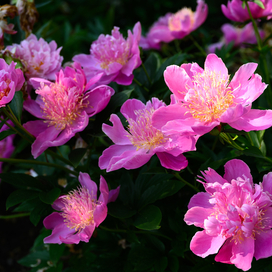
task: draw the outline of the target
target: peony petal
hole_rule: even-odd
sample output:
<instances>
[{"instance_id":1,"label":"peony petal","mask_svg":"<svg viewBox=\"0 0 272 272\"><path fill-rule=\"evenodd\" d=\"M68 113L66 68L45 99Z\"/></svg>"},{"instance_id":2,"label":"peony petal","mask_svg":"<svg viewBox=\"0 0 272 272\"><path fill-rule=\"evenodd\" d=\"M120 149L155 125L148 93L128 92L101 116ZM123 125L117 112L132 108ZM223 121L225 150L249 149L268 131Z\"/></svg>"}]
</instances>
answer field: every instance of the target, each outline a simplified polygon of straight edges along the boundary
<instances>
[{"instance_id":1,"label":"peony petal","mask_svg":"<svg viewBox=\"0 0 272 272\"><path fill-rule=\"evenodd\" d=\"M37 120L35 121L30 121L24 124L23 125L24 128L30 133L34 136L36 137L40 134L44 132L44 131L48 129L48 123L46 123L42 120Z\"/></svg>"},{"instance_id":2,"label":"peony petal","mask_svg":"<svg viewBox=\"0 0 272 272\"><path fill-rule=\"evenodd\" d=\"M104 176L100 176L100 195L98 201L104 203L106 206L108 202L109 192L108 186L106 180L102 177Z\"/></svg>"},{"instance_id":3,"label":"peony petal","mask_svg":"<svg viewBox=\"0 0 272 272\"><path fill-rule=\"evenodd\" d=\"M255 248L254 257L258 260L262 258L266 258L272 256L272 230L270 229L268 230L263 231L255 233ZM271 217L271 214L270 215Z\"/></svg>"},{"instance_id":4,"label":"peony petal","mask_svg":"<svg viewBox=\"0 0 272 272\"><path fill-rule=\"evenodd\" d=\"M62 244L61 237L66 237L71 235L74 231L73 229L69 229L64 223L57 225L53 230L51 235L50 235L43 240L45 244L48 243L55 243ZM80 242L79 241L75 242L76 243Z\"/></svg>"},{"instance_id":5,"label":"peony petal","mask_svg":"<svg viewBox=\"0 0 272 272\"><path fill-rule=\"evenodd\" d=\"M211 199L211 195L209 193L203 192L199 192L191 198L189 203L188 205L188 209L190 209L194 207L201 207L209 209L210 209L214 206L208 201Z\"/></svg>"},{"instance_id":6,"label":"peony petal","mask_svg":"<svg viewBox=\"0 0 272 272\"><path fill-rule=\"evenodd\" d=\"M34 116L41 119L45 119L43 115L43 112L39 104L35 101L31 99L28 99L24 101L23 106L25 110L26 110Z\"/></svg>"},{"instance_id":7,"label":"peony petal","mask_svg":"<svg viewBox=\"0 0 272 272\"><path fill-rule=\"evenodd\" d=\"M55 228L57 226L61 224L64 224L64 219L59 212L53 212L53 213L44 218L43 223L44 227L47 229L51 229L51 230Z\"/></svg>"},{"instance_id":8,"label":"peony petal","mask_svg":"<svg viewBox=\"0 0 272 272\"><path fill-rule=\"evenodd\" d=\"M89 174L80 172L79 175L78 179L80 183L83 187L87 188L89 192L93 199L97 200L97 186L95 182L91 180Z\"/></svg>"},{"instance_id":9,"label":"peony petal","mask_svg":"<svg viewBox=\"0 0 272 272\"><path fill-rule=\"evenodd\" d=\"M214 54L209 54L206 59L205 61L204 68L205 71L213 71L217 73L220 73L220 77L223 78L227 78L228 76L228 71L224 63L221 58Z\"/></svg>"},{"instance_id":10,"label":"peony petal","mask_svg":"<svg viewBox=\"0 0 272 272\"><path fill-rule=\"evenodd\" d=\"M188 166L188 162L186 158L183 154L177 155L179 156L174 156L166 152L156 152L156 154L158 157L162 166L168 169L171 169L176 171L180 171L180 170L185 168Z\"/></svg>"},{"instance_id":11,"label":"peony petal","mask_svg":"<svg viewBox=\"0 0 272 272\"><path fill-rule=\"evenodd\" d=\"M112 190L109 192L108 203L111 202L117 201L116 200L119 194L120 190L120 186L116 187L118 188Z\"/></svg>"},{"instance_id":12,"label":"peony petal","mask_svg":"<svg viewBox=\"0 0 272 272\"><path fill-rule=\"evenodd\" d=\"M133 99L129 99L123 104L120 110L120 111L127 120L132 119L133 119L135 122L137 117L135 113L139 110L141 110L145 109L145 104L140 101L141 100Z\"/></svg>"},{"instance_id":13,"label":"peony petal","mask_svg":"<svg viewBox=\"0 0 272 272\"><path fill-rule=\"evenodd\" d=\"M193 207L187 211L184 217L184 221L185 221L187 225L194 225L198 227L204 228L204 220L208 218L213 212L213 209L209 209L202 207Z\"/></svg>"},{"instance_id":14,"label":"peony petal","mask_svg":"<svg viewBox=\"0 0 272 272\"><path fill-rule=\"evenodd\" d=\"M93 215L95 224L96 228L97 227L106 219L107 215L107 209L108 211L106 204L102 203L99 205L97 205Z\"/></svg>"}]
</instances>

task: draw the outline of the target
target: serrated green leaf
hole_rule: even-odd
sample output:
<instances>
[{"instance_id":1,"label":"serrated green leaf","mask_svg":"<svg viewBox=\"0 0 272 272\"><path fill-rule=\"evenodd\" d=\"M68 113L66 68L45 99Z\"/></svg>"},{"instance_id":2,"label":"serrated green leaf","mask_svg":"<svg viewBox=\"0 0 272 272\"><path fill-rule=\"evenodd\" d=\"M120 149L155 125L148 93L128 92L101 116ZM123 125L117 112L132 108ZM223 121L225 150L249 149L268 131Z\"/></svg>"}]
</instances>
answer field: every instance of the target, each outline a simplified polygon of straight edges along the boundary
<instances>
[{"instance_id":1,"label":"serrated green leaf","mask_svg":"<svg viewBox=\"0 0 272 272\"><path fill-rule=\"evenodd\" d=\"M162 217L162 216L161 212L159 208L153 205L148 205L150 206L147 206L139 212L134 221L133 225L138 228L144 230L153 230L158 229L161 227L159 225L161 221Z\"/></svg>"},{"instance_id":2,"label":"serrated green leaf","mask_svg":"<svg viewBox=\"0 0 272 272\"><path fill-rule=\"evenodd\" d=\"M30 175L14 173L0 173L0 176L1 180L14 186L18 188L25 189L35 189L39 191L42 191L44 188L43 184L38 180Z\"/></svg>"},{"instance_id":3,"label":"serrated green leaf","mask_svg":"<svg viewBox=\"0 0 272 272\"><path fill-rule=\"evenodd\" d=\"M12 193L11 193L7 199L6 204L6 209L8 209L13 206L18 204L24 201L33 199L39 196L39 192L31 190L17 190Z\"/></svg>"},{"instance_id":4,"label":"serrated green leaf","mask_svg":"<svg viewBox=\"0 0 272 272\"><path fill-rule=\"evenodd\" d=\"M72 150L69 155L69 160L71 161L75 168L77 167L84 156L86 154L87 150L86 148L78 148L73 150Z\"/></svg>"},{"instance_id":5,"label":"serrated green leaf","mask_svg":"<svg viewBox=\"0 0 272 272\"><path fill-rule=\"evenodd\" d=\"M0 133L0 141L13 134L15 134L17 133L13 131L15 130L10 129L6 129L8 130L5 130L1 132Z\"/></svg>"},{"instance_id":6,"label":"serrated green leaf","mask_svg":"<svg viewBox=\"0 0 272 272\"><path fill-rule=\"evenodd\" d=\"M53 204L53 203L59 196L61 192L61 190L60 189L55 187L56 188L54 188L47 192L41 192L39 195L40 200L45 203L48 204Z\"/></svg>"},{"instance_id":7,"label":"serrated green leaf","mask_svg":"<svg viewBox=\"0 0 272 272\"><path fill-rule=\"evenodd\" d=\"M12 100L9 105L10 108L16 117L20 124L21 122L21 118L23 106L23 93L20 91L16 91L14 96Z\"/></svg>"}]
</instances>

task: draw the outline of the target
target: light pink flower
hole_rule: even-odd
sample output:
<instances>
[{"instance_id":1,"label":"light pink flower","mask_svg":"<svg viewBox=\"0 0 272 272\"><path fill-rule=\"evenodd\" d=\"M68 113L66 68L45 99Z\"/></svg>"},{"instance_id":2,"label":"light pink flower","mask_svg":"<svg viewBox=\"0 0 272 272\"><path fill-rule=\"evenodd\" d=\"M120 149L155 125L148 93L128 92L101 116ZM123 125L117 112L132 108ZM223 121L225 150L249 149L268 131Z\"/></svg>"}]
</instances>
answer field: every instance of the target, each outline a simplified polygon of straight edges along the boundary
<instances>
[{"instance_id":1,"label":"light pink flower","mask_svg":"<svg viewBox=\"0 0 272 272\"><path fill-rule=\"evenodd\" d=\"M156 128L161 130L165 133L170 132L189 132L195 134L203 135L222 123L226 123L238 130L250 131L253 130L262 130L268 128L272 125L272 110L263 110L251 109L252 102L258 98L263 92L267 85L263 83L260 75L254 73L257 67L257 63L248 63L241 66L230 81L228 71L223 61L214 54L209 54L206 59L203 70L197 63L187 64L182 64L181 67L174 65L168 66L163 74L167 85L174 94L178 103L174 104L158 109L153 115L153 119L152 123Z\"/></svg>"},{"instance_id":2,"label":"light pink flower","mask_svg":"<svg viewBox=\"0 0 272 272\"><path fill-rule=\"evenodd\" d=\"M228 45L231 41L235 47L244 47L245 42L246 43L253 44L257 44L257 40L254 31L254 29L251 22L242 28L235 27L230 24L224 24L221 28L221 29L223 33L223 38L220 42L213 44L208 47L208 51L211 53L215 52L216 48L220 49L223 45ZM261 30L259 30L259 32L262 38L265 36L265 32Z\"/></svg>"},{"instance_id":3,"label":"light pink flower","mask_svg":"<svg viewBox=\"0 0 272 272\"><path fill-rule=\"evenodd\" d=\"M54 212L45 218L43 222L44 226L48 229L53 229L52 234L44 239L44 243L54 243L77 244L81 241L88 242L92 235L94 230L104 221L107 215L107 204L116 200L118 196L120 187L113 190L109 191L108 186L104 178L100 175L100 195L97 200L97 186L95 182L91 180L89 174L80 172L79 177L79 181L81 185L78 189L72 191L67 195L60 196L53 204L52 207L59 212Z\"/></svg>"},{"instance_id":4,"label":"light pink flower","mask_svg":"<svg viewBox=\"0 0 272 272\"><path fill-rule=\"evenodd\" d=\"M121 168L130 169L134 169L140 167L149 161L151 157L155 154L157 155L163 167L172 169L178 171L187 167L188 162L182 153L188 151L195 150L196 137L179 134L173 135L164 135L161 131L154 128L151 123L152 115L158 108L166 107L164 103L156 98L152 98L152 100L147 102L145 106L141 101L135 99L127 100L122 106L120 111L124 115L128 122L128 127L126 131L123 126L118 116L114 114L111 115L110 120L114 126L103 124L102 129L105 134L115 143L105 150L99 160L99 168L108 170L107 172L113 171Z\"/></svg>"},{"instance_id":5,"label":"light pink flower","mask_svg":"<svg viewBox=\"0 0 272 272\"><path fill-rule=\"evenodd\" d=\"M105 35L101 34L97 40L91 44L90 55L82 54L74 56L73 61L79 62L81 64L88 79L94 76L98 73L103 73L103 75L99 82L101 84L107 84L113 81L123 85L131 85L133 78L133 70L141 65L139 46L139 42L141 35L141 26L139 22L135 24L132 34L129 29L127 41L126 41L120 32L118 27L114 27L112 31L112 35Z\"/></svg>"},{"instance_id":6,"label":"light pink flower","mask_svg":"<svg viewBox=\"0 0 272 272\"><path fill-rule=\"evenodd\" d=\"M23 125L28 131L37 138L32 145L32 155L36 158L49 147L62 145L74 136L78 132L82 131L88 124L89 118L105 108L114 92L112 88L105 85L101 85L91 90L92 86L100 79L101 74L99 74L87 83L84 73L79 64L75 62L74 68L68 67L56 74L56 82L53 83L41 78L32 78L31 83L36 88L40 87L36 92L38 95L36 101L29 99L24 102L24 108L33 115L43 120L31 121Z\"/></svg>"},{"instance_id":7,"label":"light pink flower","mask_svg":"<svg viewBox=\"0 0 272 272\"><path fill-rule=\"evenodd\" d=\"M196 12L194 12L189 8L183 8L174 14L168 13L164 16L159 18L159 20L151 27L145 38L145 37L141 37L140 46L144 49L149 49L153 48L156 49L160 49L161 43L163 42L167 43L175 39L181 39L189 34L200 26L206 19L208 12L208 7L203 0L198 0L197 5Z\"/></svg>"},{"instance_id":8,"label":"light pink flower","mask_svg":"<svg viewBox=\"0 0 272 272\"><path fill-rule=\"evenodd\" d=\"M57 49L57 45L55 41L48 43L42 38L38 39L33 33L28 38L24 40L19 44L14 44L5 48L10 52L14 53L14 56L24 62L27 68L25 75L29 79L33 77L37 77L44 78L50 80L55 80L55 75L60 69L63 58L60 54L62 47Z\"/></svg>"},{"instance_id":9,"label":"light pink flower","mask_svg":"<svg viewBox=\"0 0 272 272\"><path fill-rule=\"evenodd\" d=\"M6 63L4 59L0 59L0 108L3 107L13 99L15 92L15 91L19 91L22 87L25 81L23 73L19 68L15 69L15 63L13 62L9 65Z\"/></svg>"},{"instance_id":10,"label":"light pink flower","mask_svg":"<svg viewBox=\"0 0 272 272\"><path fill-rule=\"evenodd\" d=\"M192 197L188 206L189 209L185 215L184 219L187 224L196 226L205 229L196 233L192 239L190 246L193 253L203 258L209 255L218 253L215 258L216 261L224 263L233 264L240 269L246 271L250 269L253 256L257 259L266 258L272 256L272 201L271 197L272 185L272 172L264 176L263 182L258 184L253 183L249 167L241 160L234 159L225 164L225 173L223 178L212 169L202 172L205 182L200 181L204 185L206 192L202 192L197 194Z\"/></svg>"},{"instance_id":11,"label":"light pink flower","mask_svg":"<svg viewBox=\"0 0 272 272\"><path fill-rule=\"evenodd\" d=\"M240 22L244 22L251 19L250 18L247 8L243 8L242 3L244 2L241 0L230 0L232 1L228 1L227 8L226 6L222 4L221 7L222 11L227 18L233 21ZM248 4L252 15L254 19L260 18L263 17L267 17L267 19L270 19L272 15L272 0L260 0L263 4L265 8L264 9L259 6L255 3L248 0Z\"/></svg>"}]
</instances>

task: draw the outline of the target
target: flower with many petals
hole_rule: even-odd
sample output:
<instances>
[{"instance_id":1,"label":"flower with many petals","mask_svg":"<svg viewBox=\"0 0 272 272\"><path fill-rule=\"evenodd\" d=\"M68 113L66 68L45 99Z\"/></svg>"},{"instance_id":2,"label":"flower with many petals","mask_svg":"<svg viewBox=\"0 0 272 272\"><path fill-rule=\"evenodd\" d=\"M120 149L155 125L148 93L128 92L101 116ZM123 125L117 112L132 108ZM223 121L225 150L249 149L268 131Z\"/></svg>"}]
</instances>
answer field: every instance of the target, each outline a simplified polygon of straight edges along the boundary
<instances>
[{"instance_id":1,"label":"flower with many petals","mask_svg":"<svg viewBox=\"0 0 272 272\"><path fill-rule=\"evenodd\" d=\"M13 99L15 92L15 91L19 91L22 87L25 81L23 74L23 73L19 68L15 69L15 63L13 62L9 65L6 63L4 59L0 59L0 108L3 107Z\"/></svg>"},{"instance_id":2,"label":"flower with many petals","mask_svg":"<svg viewBox=\"0 0 272 272\"><path fill-rule=\"evenodd\" d=\"M203 0L198 0L197 5L196 12L194 12L189 8L183 8L174 14L168 13L164 16L159 18L150 29L146 36L147 37L141 37L140 46L144 49L149 49L153 48L156 49L160 49L162 42L168 43L169 42L176 39L182 39L193 31L197 29L206 19L208 12L208 8Z\"/></svg>"},{"instance_id":3,"label":"flower with many petals","mask_svg":"<svg viewBox=\"0 0 272 272\"><path fill-rule=\"evenodd\" d=\"M29 99L24 102L24 108L33 115L43 120L31 121L24 124L25 128L37 138L32 145L32 155L36 158L49 147L62 145L74 136L78 132L82 131L88 124L89 118L105 108L114 92L112 88L105 85L101 85L91 90L92 86L99 80L102 74L99 74L87 83L84 73L79 64L75 62L74 68L68 67L56 74L56 81L55 83L39 78L32 78L31 82L33 86L39 88L36 92L38 94L36 101Z\"/></svg>"},{"instance_id":4,"label":"flower with many petals","mask_svg":"<svg viewBox=\"0 0 272 272\"><path fill-rule=\"evenodd\" d=\"M111 115L110 120L114 126L103 124L102 129L105 134L115 143L105 150L99 160L99 167L102 169L106 169L108 172L122 168L129 169L134 169L140 167L149 161L151 157L155 154L157 155L163 167L179 171L187 166L188 162L182 153L188 151L195 150L196 137L179 134L173 135L167 135L152 126L151 122L153 113L160 108L165 107L164 103L156 98L152 98L152 100L147 102L145 106L141 101L134 99L128 100L121 106L121 112L127 120L129 125L125 130L118 116L114 114Z\"/></svg>"},{"instance_id":5,"label":"flower with many petals","mask_svg":"<svg viewBox=\"0 0 272 272\"><path fill-rule=\"evenodd\" d=\"M164 72L164 76L166 83L175 96L177 103L158 109L153 115L152 125L161 130L165 133L170 132L185 132L202 135L210 131L221 123L226 123L238 130L250 131L253 130L262 130L272 126L272 110L263 110L251 109L252 102L258 98L263 92L267 85L263 83L260 75L254 73L257 67L257 63L248 63L241 66L231 80L226 67L222 60L214 54L209 54L206 59L203 70L197 63L187 64L182 64L180 67L175 65L168 66Z\"/></svg>"},{"instance_id":6,"label":"flower with many petals","mask_svg":"<svg viewBox=\"0 0 272 272\"><path fill-rule=\"evenodd\" d=\"M24 62L27 70L25 74L28 79L35 77L39 77L50 80L55 80L55 75L60 69L63 58L60 54L62 47L57 49L57 45L55 41L48 43L42 38L38 39L33 33L28 38L24 40L19 44L14 44L10 46L7 46L6 50L7 50L14 54L14 56Z\"/></svg>"},{"instance_id":7,"label":"flower with many petals","mask_svg":"<svg viewBox=\"0 0 272 272\"><path fill-rule=\"evenodd\" d=\"M232 1L228 1L227 8L226 6L222 4L221 7L222 11L227 18L233 21L240 22L244 22L251 19L250 18L248 11L246 7L243 7L243 1L241 0L230 0ZM248 4L253 18L256 19L263 17L267 17L269 20L272 16L272 0L261 0L259 1L263 3L264 9L262 8L257 4L252 1L248 1Z\"/></svg>"},{"instance_id":8,"label":"flower with many petals","mask_svg":"<svg viewBox=\"0 0 272 272\"><path fill-rule=\"evenodd\" d=\"M100 195L97 200L97 186L95 182L91 180L89 174L80 172L79 179L81 186L66 195L61 196L53 203L52 207L59 212L54 212L45 218L43 222L45 227L48 229L53 229L52 234L44 239L44 243L54 243L77 244L81 241L88 242L92 235L96 227L98 227L105 219L107 215L107 204L116 200L118 196L120 187L113 190L109 191L108 186L105 180L101 175L100 180Z\"/></svg>"},{"instance_id":9,"label":"flower with many petals","mask_svg":"<svg viewBox=\"0 0 272 272\"><path fill-rule=\"evenodd\" d=\"M272 256L272 201L271 197L272 185L272 171L263 177L263 183L255 184L253 182L249 167L241 160L234 159L225 164L225 173L222 178L217 172L210 168L202 173L204 177L204 182L200 181L204 185L206 192L200 192L192 197L188 206L189 209L185 215L184 220L188 225L192 225L205 229L196 233L192 239L190 245L192 252L203 258L211 254L218 253L214 259L218 262L233 264L240 269L246 271L250 269L253 256L257 259L266 258Z\"/></svg>"},{"instance_id":10,"label":"flower with many petals","mask_svg":"<svg viewBox=\"0 0 272 272\"><path fill-rule=\"evenodd\" d=\"M221 29L223 33L223 38L220 42L213 44L211 44L208 48L209 53L214 53L217 48L219 49L224 45L228 45L231 41L235 47L243 47L246 43L253 44L257 44L257 40L254 31L254 27L253 29L252 23L248 24L242 28L235 27L230 24L224 24L221 28ZM262 38L263 38L265 34L263 30L259 30L259 32Z\"/></svg>"},{"instance_id":11,"label":"flower with many petals","mask_svg":"<svg viewBox=\"0 0 272 272\"><path fill-rule=\"evenodd\" d=\"M91 44L90 55L82 54L74 56L73 61L79 62L81 64L88 79L94 76L98 73L103 73L103 75L99 82L101 84L107 84L113 81L123 85L130 85L134 77L132 71L141 65L139 46L139 42L141 35L141 26L139 22L135 24L132 34L129 29L127 41L121 34L118 27L114 27L112 31L112 35L105 35L101 34L97 40Z\"/></svg>"}]
</instances>

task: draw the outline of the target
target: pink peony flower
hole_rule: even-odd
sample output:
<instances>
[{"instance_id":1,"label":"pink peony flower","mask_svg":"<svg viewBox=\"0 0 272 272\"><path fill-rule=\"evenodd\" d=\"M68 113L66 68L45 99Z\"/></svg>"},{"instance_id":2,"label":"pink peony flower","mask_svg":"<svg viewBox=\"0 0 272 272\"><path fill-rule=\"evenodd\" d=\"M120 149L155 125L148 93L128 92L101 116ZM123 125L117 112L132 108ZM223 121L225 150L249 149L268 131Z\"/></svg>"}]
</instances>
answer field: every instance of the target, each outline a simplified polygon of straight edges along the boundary
<instances>
[{"instance_id":1,"label":"pink peony flower","mask_svg":"<svg viewBox=\"0 0 272 272\"><path fill-rule=\"evenodd\" d=\"M23 73L19 68L15 69L15 63L13 62L9 65L6 63L4 59L0 59L0 108L3 107L13 99L15 92L15 91L19 91L22 87L25 81Z\"/></svg>"},{"instance_id":2,"label":"pink peony flower","mask_svg":"<svg viewBox=\"0 0 272 272\"><path fill-rule=\"evenodd\" d=\"M14 44L5 48L10 52L14 53L14 56L24 62L27 68L25 75L29 79L33 77L37 77L44 78L50 80L55 80L55 75L60 69L63 58L60 54L62 47L57 49L57 45L55 41L51 41L49 44L42 38L38 39L33 33L28 38L24 40L19 44Z\"/></svg>"},{"instance_id":3,"label":"pink peony flower","mask_svg":"<svg viewBox=\"0 0 272 272\"><path fill-rule=\"evenodd\" d=\"M159 109L154 113L152 122L153 126L165 133L172 132L188 132L194 134L202 135L210 131L221 123L226 123L238 130L250 131L253 130L262 130L268 128L272 125L272 110L263 110L251 109L252 102L258 98L263 92L267 85L263 83L260 75L254 73L257 67L257 63L248 63L241 66L230 81L228 71L223 61L214 54L209 54L206 59L203 70L197 63L189 64L182 64L181 67L174 65L168 66L164 72L164 76L166 83L175 96L178 103L163 107Z\"/></svg>"},{"instance_id":4,"label":"pink peony flower","mask_svg":"<svg viewBox=\"0 0 272 272\"><path fill-rule=\"evenodd\" d=\"M101 84L107 84L114 81L122 85L131 85L133 78L133 70L141 65L140 52L138 46L141 34L141 26L139 22L135 24L133 31L133 35L129 29L127 41L126 41L120 32L118 27L114 27L112 31L112 35L106 35L101 34L97 40L91 44L90 55L82 54L74 56L73 61L79 62L81 64L88 79L94 76L98 73L103 73L103 75L99 82Z\"/></svg>"},{"instance_id":5,"label":"pink peony flower","mask_svg":"<svg viewBox=\"0 0 272 272\"><path fill-rule=\"evenodd\" d=\"M228 43L233 42L235 47L243 47L244 43L257 44L257 40L254 31L252 24L253 23L248 24L242 28L235 27L230 24L224 24L221 28L222 31L224 35L222 40L220 42L213 44L208 47L208 51L211 53L215 52L216 48L220 49L223 45L230 44ZM262 38L265 36L265 32L261 30L259 30L259 32Z\"/></svg>"},{"instance_id":6,"label":"pink peony flower","mask_svg":"<svg viewBox=\"0 0 272 272\"><path fill-rule=\"evenodd\" d=\"M222 11L227 18L233 21L240 22L244 22L251 19L250 18L247 8L243 8L242 5L243 1L241 0L230 0L232 1L228 1L227 8L226 6L222 4L221 7ZM263 4L265 8L264 9L260 7L260 6L253 2L248 1L248 4L253 17L255 19L263 17L267 17L267 19L270 19L272 15L272 1L270 0L260 0Z\"/></svg>"},{"instance_id":7,"label":"pink peony flower","mask_svg":"<svg viewBox=\"0 0 272 272\"><path fill-rule=\"evenodd\" d=\"M122 168L129 169L134 169L140 167L149 161L151 157L155 154L157 155L163 167L179 171L187 167L188 162L182 153L188 151L195 150L196 137L179 134L173 135L166 135L159 130L153 127L151 123L152 115L157 109L166 107L164 103L156 98L152 98L152 100L147 102L145 106L141 101L135 99L127 100L122 106L120 111L125 117L129 124L126 131L117 115L113 114L111 115L110 120L114 126L103 124L102 129L105 134L115 143L105 150L99 160L99 167L106 170L108 172Z\"/></svg>"},{"instance_id":8,"label":"pink peony flower","mask_svg":"<svg viewBox=\"0 0 272 272\"><path fill-rule=\"evenodd\" d=\"M104 178L100 175L100 195L97 200L97 186L95 182L91 180L89 174L80 172L79 177L79 181L81 185L78 189L72 191L67 195L60 196L53 204L52 207L59 212L54 212L45 218L43 222L45 228L53 230L51 235L44 239L44 243L54 243L77 244L81 241L88 242L92 235L94 230L104 221L107 215L107 204L116 200L118 196L120 187L113 190L109 191L108 186Z\"/></svg>"},{"instance_id":9,"label":"pink peony flower","mask_svg":"<svg viewBox=\"0 0 272 272\"><path fill-rule=\"evenodd\" d=\"M197 232L191 240L190 247L193 253L203 258L211 254L218 253L214 259L218 262L233 264L238 268L246 271L250 269L253 256L257 259L266 258L272 256L272 201L271 197L272 185L272 172L264 176L262 183L256 184L253 183L249 168L242 160L233 159L225 164L225 174L223 178L212 169L203 172L204 182L200 181L204 185L206 192L198 193L192 197L188 206L189 209L185 215L184 219L187 224L203 228L205 230Z\"/></svg>"},{"instance_id":10,"label":"pink peony flower","mask_svg":"<svg viewBox=\"0 0 272 272\"><path fill-rule=\"evenodd\" d=\"M37 88L40 87L36 92L38 94L36 101L29 99L24 102L24 108L33 115L43 120L29 121L23 125L28 131L37 138L32 145L32 155L36 158L49 147L62 145L74 136L76 132L82 131L88 124L89 118L105 108L114 92L112 88L105 85L101 85L89 91L93 85L101 78L101 73L93 78L87 83L84 73L79 64L75 62L74 68L68 67L56 74L56 82L52 83L44 79L38 78L31 78L32 85Z\"/></svg>"},{"instance_id":11,"label":"pink peony flower","mask_svg":"<svg viewBox=\"0 0 272 272\"><path fill-rule=\"evenodd\" d=\"M140 46L144 49L149 49L153 48L156 49L160 49L161 45L161 41L167 43L173 40L178 39L182 39L200 26L206 19L208 12L208 7L203 0L198 0L197 5L196 12L194 12L189 8L183 8L174 14L168 13L164 16L159 18L150 29L146 37L141 37Z\"/></svg>"}]
</instances>

